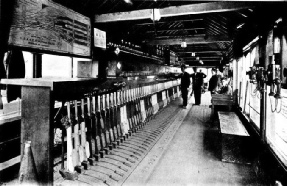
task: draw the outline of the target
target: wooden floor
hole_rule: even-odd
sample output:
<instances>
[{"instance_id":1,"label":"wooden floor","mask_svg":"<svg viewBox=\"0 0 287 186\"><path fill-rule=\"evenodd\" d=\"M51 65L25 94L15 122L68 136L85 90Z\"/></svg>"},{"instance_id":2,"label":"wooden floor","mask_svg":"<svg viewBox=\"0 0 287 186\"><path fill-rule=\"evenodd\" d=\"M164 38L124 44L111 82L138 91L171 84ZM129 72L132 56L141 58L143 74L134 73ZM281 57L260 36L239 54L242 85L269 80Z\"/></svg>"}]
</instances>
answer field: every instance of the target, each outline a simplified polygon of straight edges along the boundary
<instances>
[{"instance_id":1,"label":"wooden floor","mask_svg":"<svg viewBox=\"0 0 287 186\"><path fill-rule=\"evenodd\" d=\"M210 95L208 91L202 98L202 105L198 106L190 106L188 113L169 144L167 149L164 153L155 167L150 173L149 177L145 182L137 183L137 185L165 186L172 185L198 185L202 186L215 185L219 186L232 185L240 185L244 186L249 185L266 185L256 177L255 173L251 165L228 163L221 162L221 152L219 142L219 133L217 123L218 122L210 121L211 108L209 108ZM194 103L194 99L192 97L189 104Z\"/></svg>"}]
</instances>

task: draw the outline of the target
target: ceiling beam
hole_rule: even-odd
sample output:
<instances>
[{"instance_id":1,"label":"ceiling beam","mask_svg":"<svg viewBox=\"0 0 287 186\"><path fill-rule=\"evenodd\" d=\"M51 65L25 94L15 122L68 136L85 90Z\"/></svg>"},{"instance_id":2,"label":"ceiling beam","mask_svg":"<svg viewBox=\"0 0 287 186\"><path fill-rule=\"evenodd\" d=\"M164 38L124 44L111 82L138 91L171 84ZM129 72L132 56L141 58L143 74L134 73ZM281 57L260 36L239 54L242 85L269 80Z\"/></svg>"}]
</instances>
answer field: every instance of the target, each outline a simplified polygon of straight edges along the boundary
<instances>
[{"instance_id":1,"label":"ceiling beam","mask_svg":"<svg viewBox=\"0 0 287 186\"><path fill-rule=\"evenodd\" d=\"M198 57L200 58L198 59L204 60L215 59L219 60L223 57L221 56L216 56L202 57L197 56L195 57L179 57L182 58L185 60L194 60Z\"/></svg>"},{"instance_id":2,"label":"ceiling beam","mask_svg":"<svg viewBox=\"0 0 287 186\"><path fill-rule=\"evenodd\" d=\"M206 60L205 60L200 58L200 60L202 60L204 62L215 62L213 61L218 62L221 60L212 59ZM199 60L183 60L186 62L199 62Z\"/></svg>"},{"instance_id":3,"label":"ceiling beam","mask_svg":"<svg viewBox=\"0 0 287 186\"><path fill-rule=\"evenodd\" d=\"M164 24L168 23L181 22L189 22L202 21L205 19L201 18L197 18L199 19L194 19L184 20L186 19L180 20L166 21L157 21L156 24ZM148 22L150 23L144 23L134 24L134 26L140 26L151 25L155 24L152 22Z\"/></svg>"},{"instance_id":4,"label":"ceiling beam","mask_svg":"<svg viewBox=\"0 0 287 186\"><path fill-rule=\"evenodd\" d=\"M186 67L189 68L195 67L202 68L213 68L217 66L215 65L203 65L205 64L201 65L199 65L193 64L195 65L190 65Z\"/></svg>"},{"instance_id":5,"label":"ceiling beam","mask_svg":"<svg viewBox=\"0 0 287 186\"><path fill-rule=\"evenodd\" d=\"M182 31L197 30L203 30L206 28L174 28L172 29L158 30L156 31L159 32L174 31ZM148 33L154 32L154 30L148 30L150 31L145 31Z\"/></svg>"},{"instance_id":6,"label":"ceiling beam","mask_svg":"<svg viewBox=\"0 0 287 186\"><path fill-rule=\"evenodd\" d=\"M188 35L184 35L180 34L182 35L176 34L178 35L159 35L155 36L155 39L165 38L169 38L174 37L175 38L190 37L197 37L202 36L202 37L206 35L207 34L200 34Z\"/></svg>"},{"instance_id":7,"label":"ceiling beam","mask_svg":"<svg viewBox=\"0 0 287 186\"><path fill-rule=\"evenodd\" d=\"M231 39L226 36L204 36L200 37L193 37L185 38L170 39L166 39L148 40L143 42L150 45L180 45L184 40L188 45L197 44L205 44L217 42L231 42Z\"/></svg>"},{"instance_id":8,"label":"ceiling beam","mask_svg":"<svg viewBox=\"0 0 287 186\"><path fill-rule=\"evenodd\" d=\"M176 53L217 53L222 52L220 53L225 52L227 51L225 50L211 50L209 51L173 51Z\"/></svg>"},{"instance_id":9,"label":"ceiling beam","mask_svg":"<svg viewBox=\"0 0 287 186\"><path fill-rule=\"evenodd\" d=\"M223 1L221 2L217 2L203 3L187 5L177 6L172 6L165 8L159 9L161 17L169 17L195 14L216 13L223 12L234 11L242 9L247 9L253 7L254 4L251 2L233 2ZM121 21L137 20L144 19L151 19L152 9L142 9L144 10L140 10L125 12L120 12L104 14L99 15L95 15L95 20L94 18L95 23L103 23Z\"/></svg>"}]
</instances>

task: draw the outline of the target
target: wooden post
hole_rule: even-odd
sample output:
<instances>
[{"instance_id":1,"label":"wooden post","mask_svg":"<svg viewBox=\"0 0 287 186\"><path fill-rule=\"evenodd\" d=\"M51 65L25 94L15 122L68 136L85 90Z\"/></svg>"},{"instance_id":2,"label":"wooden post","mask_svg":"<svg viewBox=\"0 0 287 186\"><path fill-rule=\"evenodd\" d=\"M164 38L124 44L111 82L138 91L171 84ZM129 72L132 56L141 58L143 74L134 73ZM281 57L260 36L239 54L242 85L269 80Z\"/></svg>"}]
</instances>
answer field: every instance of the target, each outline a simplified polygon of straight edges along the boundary
<instances>
[{"instance_id":1,"label":"wooden post","mask_svg":"<svg viewBox=\"0 0 287 186\"><path fill-rule=\"evenodd\" d=\"M267 112L266 114L267 106L267 87L266 83L264 83L264 87L262 93L261 91L260 108L260 134L261 140L263 143L264 145L266 142L266 116Z\"/></svg>"},{"instance_id":2,"label":"wooden post","mask_svg":"<svg viewBox=\"0 0 287 186\"><path fill-rule=\"evenodd\" d=\"M240 107L241 101L242 87L242 83L240 80L239 87L238 102L238 106Z\"/></svg>"},{"instance_id":3,"label":"wooden post","mask_svg":"<svg viewBox=\"0 0 287 186\"><path fill-rule=\"evenodd\" d=\"M73 71L74 67L74 61L72 56L71 58L71 78L75 77L74 76L73 74L74 70Z\"/></svg>"},{"instance_id":4,"label":"wooden post","mask_svg":"<svg viewBox=\"0 0 287 186\"><path fill-rule=\"evenodd\" d=\"M247 100L248 91L249 87L249 81L247 81L246 84L245 95L243 108L243 112L245 112Z\"/></svg>"},{"instance_id":5,"label":"wooden post","mask_svg":"<svg viewBox=\"0 0 287 186\"><path fill-rule=\"evenodd\" d=\"M52 109L54 106L51 97L51 91L49 87L42 87L22 86L22 110L21 129L21 143L23 144L27 141L31 141L31 147L33 154L35 154L34 158L40 184L51 185L53 184L53 162L52 151L54 138L53 131L53 126ZM21 151L21 158L23 155L23 145Z\"/></svg>"},{"instance_id":6,"label":"wooden post","mask_svg":"<svg viewBox=\"0 0 287 186\"><path fill-rule=\"evenodd\" d=\"M38 78L42 77L42 54L34 53L33 54L33 78Z\"/></svg>"},{"instance_id":7,"label":"wooden post","mask_svg":"<svg viewBox=\"0 0 287 186\"><path fill-rule=\"evenodd\" d=\"M264 145L266 142L266 123L267 101L267 85L264 81L263 90L259 93L261 93L260 106L260 135L261 141ZM266 38L264 37L260 40L259 51L259 64L264 67L266 62L266 42L265 44Z\"/></svg>"}]
</instances>

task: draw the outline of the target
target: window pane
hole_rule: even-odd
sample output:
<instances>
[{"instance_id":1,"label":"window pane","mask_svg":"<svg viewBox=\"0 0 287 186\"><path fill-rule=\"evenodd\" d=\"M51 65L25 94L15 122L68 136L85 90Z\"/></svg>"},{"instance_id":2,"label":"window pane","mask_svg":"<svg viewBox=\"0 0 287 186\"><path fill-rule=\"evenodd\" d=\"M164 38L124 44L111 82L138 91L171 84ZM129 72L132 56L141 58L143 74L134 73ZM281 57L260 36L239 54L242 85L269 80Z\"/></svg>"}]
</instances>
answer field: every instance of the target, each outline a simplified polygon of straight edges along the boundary
<instances>
[{"instance_id":1,"label":"window pane","mask_svg":"<svg viewBox=\"0 0 287 186\"><path fill-rule=\"evenodd\" d=\"M78 69L79 71L78 66L78 62L81 61L89 61L91 64L91 68L90 70L92 74L92 65L95 65L93 64L91 59L83 58L73 58L73 77L78 77ZM94 72L97 74L98 74L98 71ZM95 66L96 70L98 69L97 65L96 68Z\"/></svg>"},{"instance_id":2,"label":"window pane","mask_svg":"<svg viewBox=\"0 0 287 186\"><path fill-rule=\"evenodd\" d=\"M61 56L52 55L44 54L42 57L42 77L72 77L72 61L71 57Z\"/></svg>"},{"instance_id":3,"label":"window pane","mask_svg":"<svg viewBox=\"0 0 287 186\"><path fill-rule=\"evenodd\" d=\"M244 84L245 82L244 87L244 113L249 116L250 112L250 106L249 108L250 100L250 86L251 88L250 83L251 85L250 80L248 75L246 75L246 72L250 70L250 62L251 64L250 59L250 52L245 56L244 61L243 67L244 66L243 70L242 74L243 73Z\"/></svg>"},{"instance_id":4,"label":"window pane","mask_svg":"<svg viewBox=\"0 0 287 186\"><path fill-rule=\"evenodd\" d=\"M267 118L266 123L267 121L266 127L267 141L278 156L282 158L281 159L287 166L287 91L286 89L282 89L282 94L283 98L277 100L273 97L267 96ZM267 92L269 93L270 91L270 87L268 86Z\"/></svg>"},{"instance_id":5,"label":"window pane","mask_svg":"<svg viewBox=\"0 0 287 186\"><path fill-rule=\"evenodd\" d=\"M257 84L252 84L251 82L250 87L249 93L250 97L249 107L250 115L250 119L255 123L258 128L260 128L260 100L261 94L257 89Z\"/></svg>"},{"instance_id":6,"label":"window pane","mask_svg":"<svg viewBox=\"0 0 287 186\"><path fill-rule=\"evenodd\" d=\"M33 55L32 53L23 51L23 55L25 63L25 78L33 78Z\"/></svg>"},{"instance_id":7,"label":"window pane","mask_svg":"<svg viewBox=\"0 0 287 186\"><path fill-rule=\"evenodd\" d=\"M258 128L260 128L260 99L261 95L259 91L258 90L257 83L250 83L249 90L249 104L248 102L249 110L249 115L251 120L255 123ZM256 52L258 52L257 47L254 47L252 50L251 54L250 52L250 64L249 66L251 67L259 63L258 58L256 58Z\"/></svg>"}]
</instances>

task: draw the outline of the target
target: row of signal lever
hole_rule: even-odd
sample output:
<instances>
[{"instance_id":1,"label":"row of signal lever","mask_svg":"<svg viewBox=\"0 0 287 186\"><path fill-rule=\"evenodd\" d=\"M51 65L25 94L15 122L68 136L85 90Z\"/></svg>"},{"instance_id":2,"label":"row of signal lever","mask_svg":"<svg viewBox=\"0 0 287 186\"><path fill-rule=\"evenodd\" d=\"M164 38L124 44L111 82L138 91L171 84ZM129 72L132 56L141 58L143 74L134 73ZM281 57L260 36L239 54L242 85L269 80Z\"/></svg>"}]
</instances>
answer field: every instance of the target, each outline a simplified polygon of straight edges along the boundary
<instances>
[{"instance_id":1,"label":"row of signal lever","mask_svg":"<svg viewBox=\"0 0 287 186\"><path fill-rule=\"evenodd\" d=\"M150 145L159 133L158 128L151 128L140 133L130 141L125 141L133 133L141 129L149 119L163 107L166 106L175 92L179 92L179 81L175 80L151 85L101 94L96 93L87 95L79 100L67 101L62 103L62 115L61 122L63 126L62 137L62 161L60 173L64 179L73 180L77 179L77 175L106 156L107 154L116 153L117 157L110 158L110 164L114 161L118 162L117 158L126 160L121 162L123 166L118 166L119 170L115 172L121 175L120 171L125 171L125 167L135 162L140 155L148 149ZM120 148L125 151L118 152ZM123 145L123 141L127 142Z\"/></svg>"}]
</instances>

